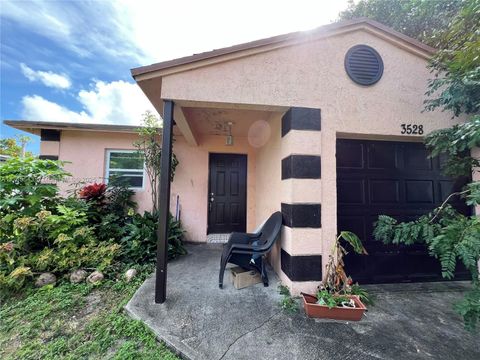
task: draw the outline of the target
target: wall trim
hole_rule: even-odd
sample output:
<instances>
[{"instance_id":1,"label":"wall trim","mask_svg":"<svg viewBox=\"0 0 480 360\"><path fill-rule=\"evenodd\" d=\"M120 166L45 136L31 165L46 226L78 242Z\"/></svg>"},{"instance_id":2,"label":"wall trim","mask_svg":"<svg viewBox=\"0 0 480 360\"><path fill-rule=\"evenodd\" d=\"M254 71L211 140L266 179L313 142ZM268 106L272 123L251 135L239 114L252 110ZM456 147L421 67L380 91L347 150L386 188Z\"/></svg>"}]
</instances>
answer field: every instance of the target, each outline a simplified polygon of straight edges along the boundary
<instances>
[{"instance_id":1,"label":"wall trim","mask_svg":"<svg viewBox=\"0 0 480 360\"><path fill-rule=\"evenodd\" d=\"M282 160L282 170L281 179L283 180L292 178L301 179L321 179L321 160L320 156L312 155L290 155Z\"/></svg>"},{"instance_id":2,"label":"wall trim","mask_svg":"<svg viewBox=\"0 0 480 360\"><path fill-rule=\"evenodd\" d=\"M44 160L57 160L60 158L56 155L39 155L39 159Z\"/></svg>"},{"instance_id":3,"label":"wall trim","mask_svg":"<svg viewBox=\"0 0 480 360\"><path fill-rule=\"evenodd\" d=\"M60 130L48 129L41 129L40 132L41 141L60 141L60 136L61 132Z\"/></svg>"},{"instance_id":4,"label":"wall trim","mask_svg":"<svg viewBox=\"0 0 480 360\"><path fill-rule=\"evenodd\" d=\"M281 249L281 269L290 280L295 281L322 281L322 255L293 256L283 249Z\"/></svg>"},{"instance_id":5,"label":"wall trim","mask_svg":"<svg viewBox=\"0 0 480 360\"><path fill-rule=\"evenodd\" d=\"M282 127L281 132L282 138L291 130L300 130L321 131L321 110L314 108L296 107L292 107L283 115L282 120Z\"/></svg>"},{"instance_id":6,"label":"wall trim","mask_svg":"<svg viewBox=\"0 0 480 360\"><path fill-rule=\"evenodd\" d=\"M321 228L321 204L317 203L311 203L307 204L301 203L289 204L285 203L281 203L281 211L283 215L283 221L284 225L293 228Z\"/></svg>"}]
</instances>

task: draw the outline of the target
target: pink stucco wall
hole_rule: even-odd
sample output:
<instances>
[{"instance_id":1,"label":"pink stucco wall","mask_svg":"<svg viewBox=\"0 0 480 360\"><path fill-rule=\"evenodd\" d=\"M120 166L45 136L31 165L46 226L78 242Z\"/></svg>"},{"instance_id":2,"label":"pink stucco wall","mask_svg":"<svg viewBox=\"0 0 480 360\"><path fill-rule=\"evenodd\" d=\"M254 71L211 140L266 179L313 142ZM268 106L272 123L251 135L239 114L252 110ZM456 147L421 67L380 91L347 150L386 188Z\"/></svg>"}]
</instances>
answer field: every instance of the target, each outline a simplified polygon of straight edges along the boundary
<instances>
[{"instance_id":1,"label":"pink stucco wall","mask_svg":"<svg viewBox=\"0 0 480 360\"><path fill-rule=\"evenodd\" d=\"M61 136L61 140L59 146L59 160L68 161L64 168L71 173L72 177L68 183L61 186L62 190L65 191L70 188L76 183L81 181L98 182L102 182L105 180L106 154L107 150L129 150L134 149L133 144L137 137L135 133L104 132L69 130L63 130ZM151 210L150 189L147 177L145 180L145 190L135 190L135 195L134 199L138 202L138 211Z\"/></svg>"},{"instance_id":2,"label":"pink stucco wall","mask_svg":"<svg viewBox=\"0 0 480 360\"><path fill-rule=\"evenodd\" d=\"M200 146L196 147L189 146L182 136L177 136L173 149L179 161L171 188L171 212L175 211L177 194L178 195L183 225L187 232L185 236L187 240L195 242L205 242L207 225L208 167L208 159L209 153L234 153L247 155L247 230L251 231L256 228L255 205L255 148L250 146L246 137L235 137L233 146L225 146L225 136L202 136ZM134 149L133 144L137 137L135 133L76 131L62 131L61 140L59 144L59 159L68 162L64 168L73 175L68 183L61 184L61 189L65 192L73 187L75 183L82 181L95 182L104 181L107 150L127 150ZM135 199L138 204L138 211L151 210L150 186L147 177L145 177L145 188L141 190L135 190Z\"/></svg>"},{"instance_id":3,"label":"pink stucco wall","mask_svg":"<svg viewBox=\"0 0 480 360\"><path fill-rule=\"evenodd\" d=\"M59 148L60 142L58 141L41 141L40 146L40 154L45 155L49 155L58 156L59 154Z\"/></svg>"},{"instance_id":4,"label":"pink stucco wall","mask_svg":"<svg viewBox=\"0 0 480 360\"><path fill-rule=\"evenodd\" d=\"M421 141L421 136L405 136L401 134L401 123L422 124L425 134L460 122L465 119L452 119L450 113L438 111L432 112L423 112L427 80L432 77L427 68L427 59L405 50L396 43L364 30L360 30L298 45L290 46L194 69L166 74L162 79L162 97L176 101L189 100L210 103L273 105L286 107L297 106L320 108L322 112L322 131L284 140L277 152L260 149L257 155L257 164L273 164L270 170L278 174L280 165L278 151L283 155L316 153L321 154L321 167L322 179L317 182L285 182L279 185L280 196L294 202L303 202L309 195L319 199L322 207L322 227L318 234L313 231L303 234L301 229L284 229L283 246L294 254L323 252L322 260L325 266L337 232L336 156L336 138L353 137L368 139L410 141ZM349 48L358 44L370 45L378 51L384 61L384 73L380 81L373 86L365 87L355 84L347 75L344 68L344 57ZM257 219L262 217L266 205L259 201L259 195L263 190L261 177L257 176ZM314 283L304 285L306 291L314 287Z\"/></svg>"},{"instance_id":5,"label":"pink stucco wall","mask_svg":"<svg viewBox=\"0 0 480 360\"><path fill-rule=\"evenodd\" d=\"M186 236L187 240L197 242L206 242L208 212L208 169L209 153L231 153L247 155L247 231L252 231L256 228L255 205L256 181L255 175L256 171L256 157L255 150L248 142L247 137L234 137L234 146L225 146L225 136L216 136L204 135L198 147L189 146L182 137L178 137L174 144L174 151L179 161L171 191L172 203L178 194L180 198L181 217L183 225L187 231Z\"/></svg>"}]
</instances>

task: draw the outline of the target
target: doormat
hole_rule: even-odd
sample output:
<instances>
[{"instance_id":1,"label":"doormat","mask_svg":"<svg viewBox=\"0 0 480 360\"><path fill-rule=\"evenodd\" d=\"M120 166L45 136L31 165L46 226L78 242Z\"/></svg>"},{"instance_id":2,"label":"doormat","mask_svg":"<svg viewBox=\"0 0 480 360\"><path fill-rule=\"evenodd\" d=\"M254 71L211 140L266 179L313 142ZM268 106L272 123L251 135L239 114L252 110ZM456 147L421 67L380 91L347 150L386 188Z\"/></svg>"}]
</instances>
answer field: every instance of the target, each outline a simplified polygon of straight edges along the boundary
<instances>
[{"instance_id":1,"label":"doormat","mask_svg":"<svg viewBox=\"0 0 480 360\"><path fill-rule=\"evenodd\" d=\"M230 235L230 233L226 233L228 234L211 234L207 235L207 243L227 243Z\"/></svg>"}]
</instances>

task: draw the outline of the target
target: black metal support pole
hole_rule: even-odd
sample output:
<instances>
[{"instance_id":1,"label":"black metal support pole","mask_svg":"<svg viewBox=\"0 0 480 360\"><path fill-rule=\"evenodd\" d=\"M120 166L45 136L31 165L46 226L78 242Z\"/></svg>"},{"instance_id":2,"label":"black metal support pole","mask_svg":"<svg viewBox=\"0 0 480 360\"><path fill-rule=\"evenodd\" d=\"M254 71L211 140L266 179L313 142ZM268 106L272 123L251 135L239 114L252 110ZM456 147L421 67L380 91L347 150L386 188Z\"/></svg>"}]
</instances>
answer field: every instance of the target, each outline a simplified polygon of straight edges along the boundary
<instances>
[{"instance_id":1,"label":"black metal support pole","mask_svg":"<svg viewBox=\"0 0 480 360\"><path fill-rule=\"evenodd\" d=\"M158 202L159 216L157 232L157 255L156 272L155 295L155 303L164 303L166 299L167 266L168 244L168 228L169 218L170 188L171 168L172 146L173 115L174 105L173 101L167 100L164 103L163 126L161 166L160 180L158 188L158 194L159 200Z\"/></svg>"}]
</instances>

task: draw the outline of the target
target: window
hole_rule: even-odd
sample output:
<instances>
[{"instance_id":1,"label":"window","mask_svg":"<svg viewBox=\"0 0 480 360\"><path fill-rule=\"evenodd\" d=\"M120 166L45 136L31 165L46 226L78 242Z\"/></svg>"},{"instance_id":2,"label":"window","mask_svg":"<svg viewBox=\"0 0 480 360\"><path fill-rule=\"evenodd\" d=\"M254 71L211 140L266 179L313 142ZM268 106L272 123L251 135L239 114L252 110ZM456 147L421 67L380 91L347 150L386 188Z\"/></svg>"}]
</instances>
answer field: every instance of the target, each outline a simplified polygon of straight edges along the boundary
<instances>
[{"instance_id":1,"label":"window","mask_svg":"<svg viewBox=\"0 0 480 360\"><path fill-rule=\"evenodd\" d=\"M138 189L144 189L144 183L145 174L144 169L144 159L142 154L140 154L135 150L107 150L107 157L106 176L107 182L113 179L117 179L121 181L125 181L131 188Z\"/></svg>"}]
</instances>

